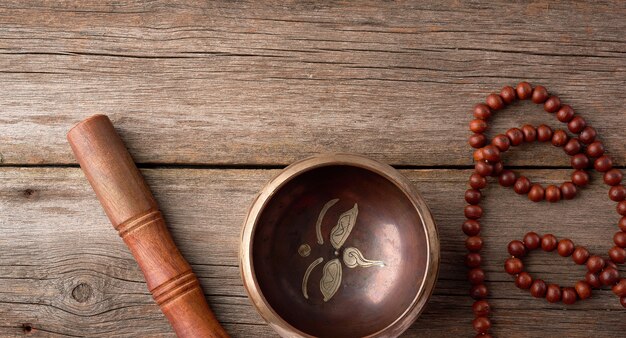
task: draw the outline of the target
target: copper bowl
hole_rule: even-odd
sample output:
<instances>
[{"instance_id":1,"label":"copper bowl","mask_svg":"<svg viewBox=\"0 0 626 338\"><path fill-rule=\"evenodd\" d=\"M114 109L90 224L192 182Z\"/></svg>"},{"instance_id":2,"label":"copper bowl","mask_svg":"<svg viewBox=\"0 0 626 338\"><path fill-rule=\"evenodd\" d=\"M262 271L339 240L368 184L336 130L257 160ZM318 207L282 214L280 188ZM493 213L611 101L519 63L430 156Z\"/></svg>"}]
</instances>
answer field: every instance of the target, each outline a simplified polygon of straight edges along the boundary
<instances>
[{"instance_id":1,"label":"copper bowl","mask_svg":"<svg viewBox=\"0 0 626 338\"><path fill-rule=\"evenodd\" d=\"M396 337L408 328L420 314L432 292L437 278L439 262L439 242L434 221L426 205L407 178L389 166L358 155L332 154L313 157L290 165L266 185L253 202L244 225L241 250L241 268L244 285L254 305L265 320L283 337Z\"/></svg>"}]
</instances>

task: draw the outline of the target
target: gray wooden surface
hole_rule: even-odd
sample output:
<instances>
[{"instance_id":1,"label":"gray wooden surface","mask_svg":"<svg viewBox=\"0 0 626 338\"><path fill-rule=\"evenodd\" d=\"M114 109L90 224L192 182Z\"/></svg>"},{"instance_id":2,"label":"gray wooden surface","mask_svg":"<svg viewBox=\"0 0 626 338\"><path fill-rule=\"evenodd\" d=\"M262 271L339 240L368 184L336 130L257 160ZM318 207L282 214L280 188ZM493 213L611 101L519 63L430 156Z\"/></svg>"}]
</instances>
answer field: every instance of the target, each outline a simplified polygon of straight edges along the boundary
<instances>
[{"instance_id":1,"label":"gray wooden surface","mask_svg":"<svg viewBox=\"0 0 626 338\"><path fill-rule=\"evenodd\" d=\"M466 143L470 107L491 92L523 80L547 86L594 125L619 166L626 166L626 2L418 2L311 2L65 1L4 1L0 3L0 336L174 337L170 327L150 297L137 265L107 220L71 154L64 135L73 124L94 113L109 114L153 188L181 251L193 266L220 321L234 337L276 336L255 312L242 287L236 258L241 224L254 194L283 166L308 155L330 151L360 153L402 168L430 205L440 230L442 246L441 275L431 303L405 337L472 337L470 305L463 263L463 195L471 164L471 149ZM554 205L534 204L504 188L489 187L485 204L485 257L494 315L494 333L501 337L624 337L626 313L609 290L595 291L592 299L572 306L549 304L517 289L502 268L508 242L531 230L567 237L603 256L611 246L617 216L598 175L593 184L574 200ZM506 154L505 162L539 182L561 182L569 177L568 158L559 150L547 145L531 145ZM528 259L530 271L548 281L573 285L585 272L569 260L538 252ZM525 102L498 113L491 134L528 123L559 126L554 117Z\"/></svg>"}]
</instances>

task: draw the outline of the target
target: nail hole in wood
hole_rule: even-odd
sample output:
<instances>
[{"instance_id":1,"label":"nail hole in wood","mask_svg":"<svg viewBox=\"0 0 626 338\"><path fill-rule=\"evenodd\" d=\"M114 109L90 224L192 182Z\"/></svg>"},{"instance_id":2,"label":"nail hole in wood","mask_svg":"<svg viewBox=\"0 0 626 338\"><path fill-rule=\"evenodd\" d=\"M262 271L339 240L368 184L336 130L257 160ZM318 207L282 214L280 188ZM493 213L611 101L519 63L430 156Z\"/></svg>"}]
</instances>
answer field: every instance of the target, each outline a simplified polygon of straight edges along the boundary
<instances>
[{"instance_id":1,"label":"nail hole in wood","mask_svg":"<svg viewBox=\"0 0 626 338\"><path fill-rule=\"evenodd\" d=\"M30 198L35 192L34 190L30 189L26 189L23 191L23 195L27 198Z\"/></svg>"},{"instance_id":2,"label":"nail hole in wood","mask_svg":"<svg viewBox=\"0 0 626 338\"><path fill-rule=\"evenodd\" d=\"M30 334L32 332L33 328L31 324L23 324L22 327L23 332L26 334Z\"/></svg>"}]
</instances>

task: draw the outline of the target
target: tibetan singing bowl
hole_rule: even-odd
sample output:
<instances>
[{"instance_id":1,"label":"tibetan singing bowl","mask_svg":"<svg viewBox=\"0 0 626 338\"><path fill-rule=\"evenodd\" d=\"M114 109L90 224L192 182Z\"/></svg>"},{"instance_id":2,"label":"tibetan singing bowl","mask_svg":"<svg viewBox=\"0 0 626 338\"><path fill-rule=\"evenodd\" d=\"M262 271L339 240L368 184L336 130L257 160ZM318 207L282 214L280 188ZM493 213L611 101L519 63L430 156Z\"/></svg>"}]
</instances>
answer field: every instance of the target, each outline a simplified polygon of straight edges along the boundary
<instances>
[{"instance_id":1,"label":"tibetan singing bowl","mask_svg":"<svg viewBox=\"0 0 626 338\"><path fill-rule=\"evenodd\" d=\"M257 310L282 337L396 337L408 328L420 314L432 292L437 278L439 261L439 243L434 221L425 203L406 178L390 166L357 155L333 154L314 157L292 164L268 183L253 202L244 225L241 252L241 268L244 285Z\"/></svg>"}]
</instances>

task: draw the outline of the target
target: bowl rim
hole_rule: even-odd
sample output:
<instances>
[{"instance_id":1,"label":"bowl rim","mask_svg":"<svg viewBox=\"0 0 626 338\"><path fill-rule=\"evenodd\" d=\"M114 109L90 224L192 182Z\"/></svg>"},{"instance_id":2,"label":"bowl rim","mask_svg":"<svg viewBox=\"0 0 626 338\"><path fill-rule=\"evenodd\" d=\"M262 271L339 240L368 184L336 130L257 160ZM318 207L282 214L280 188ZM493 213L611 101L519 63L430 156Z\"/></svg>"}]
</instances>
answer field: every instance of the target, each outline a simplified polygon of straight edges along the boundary
<instances>
[{"instance_id":1,"label":"bowl rim","mask_svg":"<svg viewBox=\"0 0 626 338\"><path fill-rule=\"evenodd\" d=\"M440 257L440 245L437 229L431 213L427 205L413 185L406 177L393 167L361 155L345 153L329 153L317 155L295 162L284 169L269 181L255 197L249 209L242 228L239 258L240 270L244 287L250 299L258 312L271 327L282 337L315 337L296 328L286 321L276 313L262 293L254 272L253 257L253 239L259 218L269 201L279 189L296 177L304 173L321 167L339 165L352 166L368 170L380 175L392 183L403 192L413 205L421 219L425 234L427 249L426 271L425 276L414 298L402 314L395 320L382 329L365 337L396 337L408 329L419 316L423 310L432 293L438 277Z\"/></svg>"}]
</instances>

